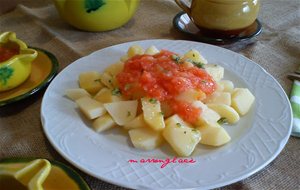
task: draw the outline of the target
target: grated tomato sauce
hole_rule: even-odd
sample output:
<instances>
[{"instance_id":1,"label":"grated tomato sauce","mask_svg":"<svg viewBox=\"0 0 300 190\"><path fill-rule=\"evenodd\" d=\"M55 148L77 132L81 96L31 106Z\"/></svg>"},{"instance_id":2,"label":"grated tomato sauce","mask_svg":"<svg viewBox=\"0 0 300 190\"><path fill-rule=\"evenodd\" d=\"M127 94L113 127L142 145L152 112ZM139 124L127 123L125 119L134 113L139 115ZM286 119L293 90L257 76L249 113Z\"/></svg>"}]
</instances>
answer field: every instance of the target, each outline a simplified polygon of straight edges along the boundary
<instances>
[{"instance_id":1,"label":"grated tomato sauce","mask_svg":"<svg viewBox=\"0 0 300 190\"><path fill-rule=\"evenodd\" d=\"M153 55L138 55L133 57L126 61L122 72L117 75L117 78L122 94L130 98L139 98L147 96L148 97L155 98L161 102L164 102L168 104L174 113L176 113L189 123L194 123L201 112L201 109L193 107L190 103L181 101L175 100L176 96L185 91L191 89L201 90L207 95L212 94L216 88L216 83L208 73L203 69L196 67L186 67L182 64L177 63L172 57L175 53L163 49L160 53Z\"/></svg>"},{"instance_id":2,"label":"grated tomato sauce","mask_svg":"<svg viewBox=\"0 0 300 190\"><path fill-rule=\"evenodd\" d=\"M3 62L9 59L15 55L19 54L19 50L16 48L10 48L4 47L0 45L0 62Z\"/></svg>"}]
</instances>

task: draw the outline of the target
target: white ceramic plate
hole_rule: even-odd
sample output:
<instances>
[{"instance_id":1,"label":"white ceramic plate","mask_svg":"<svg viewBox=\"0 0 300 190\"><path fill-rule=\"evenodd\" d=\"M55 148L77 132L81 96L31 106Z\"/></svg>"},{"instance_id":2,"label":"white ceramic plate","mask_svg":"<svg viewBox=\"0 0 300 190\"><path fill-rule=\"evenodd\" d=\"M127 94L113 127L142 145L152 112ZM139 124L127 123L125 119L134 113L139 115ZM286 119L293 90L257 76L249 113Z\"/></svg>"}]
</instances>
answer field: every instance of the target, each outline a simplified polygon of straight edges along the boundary
<instances>
[{"instance_id":1,"label":"white ceramic plate","mask_svg":"<svg viewBox=\"0 0 300 190\"><path fill-rule=\"evenodd\" d=\"M147 40L127 43L106 48L93 53L76 61L60 72L47 89L42 102L41 117L44 131L50 142L61 155L79 169L95 177L108 182L125 187L137 189L209 189L224 186L241 180L255 173L267 165L277 156L287 143L291 130L292 116L289 101L285 93L276 80L257 64L241 55L219 47L195 42L164 40ZM161 169L162 163L141 163L141 159L174 159L175 155L167 145L149 152L134 149L130 143L126 134L117 129L98 134L89 127L90 123L82 118L74 102L64 97L65 89L78 87L77 80L79 73L92 70L101 71L108 65L117 61L125 54L130 45L138 44L145 48L154 45L160 49L167 49L182 54L193 48L199 50L209 62L219 64L225 68L225 78L232 80L236 87L248 87L256 97L256 101L251 111L234 126L224 126L232 138L231 142L219 148L212 148L205 146L198 146L193 154L188 159L193 159L196 163L186 163L171 163ZM133 159L138 163L129 163Z\"/></svg>"}]
</instances>

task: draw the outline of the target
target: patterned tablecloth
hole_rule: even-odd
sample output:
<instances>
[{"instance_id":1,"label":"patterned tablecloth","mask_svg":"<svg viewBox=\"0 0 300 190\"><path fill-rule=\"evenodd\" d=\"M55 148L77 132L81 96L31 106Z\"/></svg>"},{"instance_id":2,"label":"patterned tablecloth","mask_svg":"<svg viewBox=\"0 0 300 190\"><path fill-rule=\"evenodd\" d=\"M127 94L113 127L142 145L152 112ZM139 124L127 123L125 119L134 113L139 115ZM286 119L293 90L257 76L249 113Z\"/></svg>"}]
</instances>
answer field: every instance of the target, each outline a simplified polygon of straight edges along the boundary
<instances>
[{"instance_id":1,"label":"patterned tablecloth","mask_svg":"<svg viewBox=\"0 0 300 190\"><path fill-rule=\"evenodd\" d=\"M99 49L113 45L130 41L149 39L170 39L193 40L173 28L172 23L173 18L181 9L171 0L142 0L137 12L132 20L122 27L114 31L94 33L76 30L63 22L59 16L51 1L19 0L8 1L2 5L7 0L1 0L0 32L9 31L15 31L18 37L34 47L45 49L51 52L57 57L60 64L60 70L77 59ZM263 27L263 33L253 40L222 46L244 55L259 64L275 77L289 95L292 83L286 78L287 74L295 70L300 62L300 0L262 0L262 5L259 17ZM23 101L0 108L0 159L10 157L41 157L61 161L68 164L54 149L50 144L43 132L40 120L40 110L41 102L44 90ZM291 137L286 146L276 159L261 171L242 181L220 189L300 189L300 138ZM124 189L122 188L99 180L77 170L93 189ZM18 3L15 8L12 3Z\"/></svg>"}]
</instances>

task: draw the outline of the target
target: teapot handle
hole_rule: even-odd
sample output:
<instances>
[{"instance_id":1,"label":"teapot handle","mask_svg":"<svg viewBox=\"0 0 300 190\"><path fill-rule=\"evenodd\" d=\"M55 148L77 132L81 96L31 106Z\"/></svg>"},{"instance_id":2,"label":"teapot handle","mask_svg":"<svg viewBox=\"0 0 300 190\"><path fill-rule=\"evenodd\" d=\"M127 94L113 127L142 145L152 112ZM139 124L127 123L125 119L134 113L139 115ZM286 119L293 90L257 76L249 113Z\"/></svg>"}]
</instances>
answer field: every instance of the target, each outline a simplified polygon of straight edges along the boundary
<instances>
[{"instance_id":1,"label":"teapot handle","mask_svg":"<svg viewBox=\"0 0 300 190\"><path fill-rule=\"evenodd\" d=\"M191 8L186 5L182 0L175 0L175 3L185 12L189 15L191 15Z\"/></svg>"}]
</instances>

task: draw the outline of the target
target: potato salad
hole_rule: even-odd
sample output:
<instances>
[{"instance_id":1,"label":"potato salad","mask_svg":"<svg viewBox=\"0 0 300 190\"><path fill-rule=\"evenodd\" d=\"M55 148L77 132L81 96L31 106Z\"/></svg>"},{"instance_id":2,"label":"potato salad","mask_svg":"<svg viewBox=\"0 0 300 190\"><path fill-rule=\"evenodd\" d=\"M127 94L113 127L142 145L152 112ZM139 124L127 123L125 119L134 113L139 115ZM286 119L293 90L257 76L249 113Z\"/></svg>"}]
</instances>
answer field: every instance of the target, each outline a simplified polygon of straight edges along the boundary
<instances>
[{"instance_id":1,"label":"potato salad","mask_svg":"<svg viewBox=\"0 0 300 190\"><path fill-rule=\"evenodd\" d=\"M227 132L221 125L226 124L236 124L240 118L249 112L255 100L254 95L246 88L235 87L232 81L223 79L224 75L224 68L219 65L211 64L202 56L198 50L192 49L182 55L163 49L159 50L154 46L144 49L138 45L133 45L128 49L127 54L120 58L118 62L110 65L103 72L95 71L82 72L78 77L78 88L66 89L65 95L75 102L85 117L91 121L91 127L99 133L115 127L119 127L127 131L133 147L144 150L152 150L164 143L168 144L178 156L190 156L199 143L210 146L221 146L229 142L231 138Z\"/></svg>"}]
</instances>

